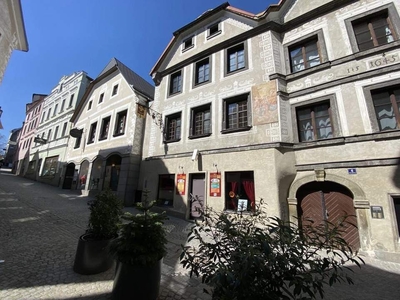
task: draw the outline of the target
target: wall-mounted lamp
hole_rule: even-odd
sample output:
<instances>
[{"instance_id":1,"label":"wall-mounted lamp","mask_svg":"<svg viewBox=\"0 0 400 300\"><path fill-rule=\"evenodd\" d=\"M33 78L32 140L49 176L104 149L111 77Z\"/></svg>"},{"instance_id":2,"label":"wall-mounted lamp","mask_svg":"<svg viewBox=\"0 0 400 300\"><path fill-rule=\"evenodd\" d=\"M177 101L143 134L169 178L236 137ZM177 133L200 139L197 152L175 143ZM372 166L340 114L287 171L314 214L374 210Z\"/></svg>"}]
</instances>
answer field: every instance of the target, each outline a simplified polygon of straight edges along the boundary
<instances>
[{"instance_id":1,"label":"wall-mounted lamp","mask_svg":"<svg viewBox=\"0 0 400 300\"><path fill-rule=\"evenodd\" d=\"M213 167L215 167L218 174L218 170L217 165L216 163L213 163Z\"/></svg>"}]
</instances>

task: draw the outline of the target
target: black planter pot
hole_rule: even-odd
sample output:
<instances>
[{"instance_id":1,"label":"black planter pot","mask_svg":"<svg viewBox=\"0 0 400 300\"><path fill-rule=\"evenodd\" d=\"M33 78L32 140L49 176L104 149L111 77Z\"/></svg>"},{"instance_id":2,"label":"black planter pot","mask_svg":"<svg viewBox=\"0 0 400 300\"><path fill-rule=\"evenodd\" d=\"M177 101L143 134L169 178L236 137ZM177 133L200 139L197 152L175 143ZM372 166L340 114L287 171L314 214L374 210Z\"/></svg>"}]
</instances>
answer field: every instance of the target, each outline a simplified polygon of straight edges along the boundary
<instances>
[{"instance_id":1,"label":"black planter pot","mask_svg":"<svg viewBox=\"0 0 400 300\"><path fill-rule=\"evenodd\" d=\"M159 294L161 276L162 258L153 266L134 266L122 263L118 261L117 264L112 293L113 299L118 300L126 300L130 299L141 300L156 300Z\"/></svg>"},{"instance_id":2,"label":"black planter pot","mask_svg":"<svg viewBox=\"0 0 400 300\"><path fill-rule=\"evenodd\" d=\"M87 275L97 274L106 271L112 267L114 263L114 259L109 253L109 246L112 240L113 239L103 240L95 240L90 238L90 234L85 234L80 236L77 248L73 269L77 273Z\"/></svg>"}]
</instances>

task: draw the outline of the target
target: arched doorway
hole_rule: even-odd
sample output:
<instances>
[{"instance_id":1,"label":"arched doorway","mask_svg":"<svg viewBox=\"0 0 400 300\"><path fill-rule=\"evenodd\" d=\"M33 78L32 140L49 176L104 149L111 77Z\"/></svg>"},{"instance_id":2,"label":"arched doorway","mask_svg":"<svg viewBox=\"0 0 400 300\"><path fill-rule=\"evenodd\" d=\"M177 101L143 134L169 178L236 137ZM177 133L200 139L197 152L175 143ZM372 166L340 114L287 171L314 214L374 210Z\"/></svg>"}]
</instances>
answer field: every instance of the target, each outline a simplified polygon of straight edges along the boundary
<instances>
[{"instance_id":1,"label":"arched doorway","mask_svg":"<svg viewBox=\"0 0 400 300\"><path fill-rule=\"evenodd\" d=\"M75 168L75 164L73 163L69 163L66 168L66 170L63 184L62 188L65 189L71 189L74 177Z\"/></svg>"},{"instance_id":2,"label":"arched doorway","mask_svg":"<svg viewBox=\"0 0 400 300\"><path fill-rule=\"evenodd\" d=\"M297 201L297 207L298 217L301 224L304 224L307 219L313 220L315 224L319 224L325 220L335 224L337 222L345 215L348 215L347 221L355 226L347 225L342 236L349 244L353 250L358 250L360 246L359 234L357 226L357 219L353 201L353 194L345 187L337 183L328 181L320 182L313 181L303 185L299 188L296 194Z\"/></svg>"},{"instance_id":3,"label":"arched doorway","mask_svg":"<svg viewBox=\"0 0 400 300\"><path fill-rule=\"evenodd\" d=\"M85 189L85 186L88 179L87 177L88 175L89 166L89 162L85 160L81 164L78 181L78 189Z\"/></svg>"},{"instance_id":4,"label":"arched doorway","mask_svg":"<svg viewBox=\"0 0 400 300\"><path fill-rule=\"evenodd\" d=\"M118 187L119 178L121 165L122 158L118 155L112 155L107 159L106 164L106 169L103 188L105 188L103 189L109 188L114 191L117 191Z\"/></svg>"},{"instance_id":5,"label":"arched doorway","mask_svg":"<svg viewBox=\"0 0 400 300\"><path fill-rule=\"evenodd\" d=\"M103 162L101 158L96 158L92 165L91 176L90 184L89 189L92 190L98 190L100 186L99 184L100 182L102 168L102 164Z\"/></svg>"}]
</instances>

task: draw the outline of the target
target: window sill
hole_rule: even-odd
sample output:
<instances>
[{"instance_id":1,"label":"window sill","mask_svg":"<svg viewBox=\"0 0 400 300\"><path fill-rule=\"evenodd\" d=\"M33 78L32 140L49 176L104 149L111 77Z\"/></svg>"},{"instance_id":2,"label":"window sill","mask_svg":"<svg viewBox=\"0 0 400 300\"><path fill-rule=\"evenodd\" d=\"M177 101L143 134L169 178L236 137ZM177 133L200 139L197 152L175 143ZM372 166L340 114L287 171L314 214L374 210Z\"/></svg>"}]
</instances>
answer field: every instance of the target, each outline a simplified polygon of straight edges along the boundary
<instances>
[{"instance_id":1,"label":"window sill","mask_svg":"<svg viewBox=\"0 0 400 300\"><path fill-rule=\"evenodd\" d=\"M184 53L188 51L189 51L189 50L194 48L194 44L192 44L192 45L186 48L182 49L182 53Z\"/></svg>"},{"instance_id":2,"label":"window sill","mask_svg":"<svg viewBox=\"0 0 400 300\"><path fill-rule=\"evenodd\" d=\"M179 92L170 93L168 94L168 98L178 95L182 93L182 91L177 91Z\"/></svg>"},{"instance_id":3,"label":"window sill","mask_svg":"<svg viewBox=\"0 0 400 300\"><path fill-rule=\"evenodd\" d=\"M178 139L164 140L165 145L166 144L171 143L178 142L182 139L179 138Z\"/></svg>"},{"instance_id":4,"label":"window sill","mask_svg":"<svg viewBox=\"0 0 400 300\"><path fill-rule=\"evenodd\" d=\"M211 80L206 80L208 81L204 81L200 83L195 83L193 86L193 88L195 88L206 85L206 84L211 83Z\"/></svg>"},{"instance_id":5,"label":"window sill","mask_svg":"<svg viewBox=\"0 0 400 300\"><path fill-rule=\"evenodd\" d=\"M206 133L208 134L196 135L192 135L187 138L191 139L195 139L207 137L211 136L212 133Z\"/></svg>"},{"instance_id":6,"label":"window sill","mask_svg":"<svg viewBox=\"0 0 400 300\"><path fill-rule=\"evenodd\" d=\"M208 40L209 40L221 34L222 32L222 30L220 30L215 33L211 35L209 35L205 38Z\"/></svg>"},{"instance_id":7,"label":"window sill","mask_svg":"<svg viewBox=\"0 0 400 300\"><path fill-rule=\"evenodd\" d=\"M225 129L220 132L223 134L225 134L238 132L247 131L251 129L253 127L251 126L248 126L240 128L229 129Z\"/></svg>"},{"instance_id":8,"label":"window sill","mask_svg":"<svg viewBox=\"0 0 400 300\"><path fill-rule=\"evenodd\" d=\"M286 80L292 80L297 79L304 76L327 69L328 69L331 67L331 63L332 62L328 61L313 67L312 67L296 72L294 72L286 76Z\"/></svg>"},{"instance_id":9,"label":"window sill","mask_svg":"<svg viewBox=\"0 0 400 300\"><path fill-rule=\"evenodd\" d=\"M248 69L248 68L246 65L245 67L232 71L226 71L225 76L225 77L239 73Z\"/></svg>"},{"instance_id":10,"label":"window sill","mask_svg":"<svg viewBox=\"0 0 400 300\"><path fill-rule=\"evenodd\" d=\"M121 136L125 134L125 132L121 132L123 133L115 133L114 132L113 137L117 137Z\"/></svg>"}]
</instances>

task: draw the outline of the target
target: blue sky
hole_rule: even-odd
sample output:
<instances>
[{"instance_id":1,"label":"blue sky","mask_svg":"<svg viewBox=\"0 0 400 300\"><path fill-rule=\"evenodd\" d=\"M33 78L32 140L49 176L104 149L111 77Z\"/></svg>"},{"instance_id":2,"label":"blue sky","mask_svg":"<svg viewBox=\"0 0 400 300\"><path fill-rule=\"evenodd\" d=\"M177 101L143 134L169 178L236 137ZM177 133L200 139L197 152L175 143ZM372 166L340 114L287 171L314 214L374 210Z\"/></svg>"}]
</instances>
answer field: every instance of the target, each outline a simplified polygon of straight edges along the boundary
<instances>
[{"instance_id":1,"label":"blue sky","mask_svg":"<svg viewBox=\"0 0 400 300\"><path fill-rule=\"evenodd\" d=\"M148 81L151 82L149 72L164 50L171 38L174 31L192 21L208 9L216 7L225 2L216 0L65 0L21 0L29 48L29 52L14 51L7 67L0 89L0 105L4 111L1 119L4 128L1 133L7 137L12 129L21 127L25 117L26 104L30 102L34 93L48 94L62 76L78 71L86 71L90 77L96 78L112 57L117 58ZM231 0L229 5L254 13L259 13L272 4L277 4L279 0Z\"/></svg>"}]
</instances>

